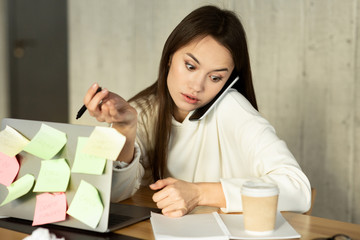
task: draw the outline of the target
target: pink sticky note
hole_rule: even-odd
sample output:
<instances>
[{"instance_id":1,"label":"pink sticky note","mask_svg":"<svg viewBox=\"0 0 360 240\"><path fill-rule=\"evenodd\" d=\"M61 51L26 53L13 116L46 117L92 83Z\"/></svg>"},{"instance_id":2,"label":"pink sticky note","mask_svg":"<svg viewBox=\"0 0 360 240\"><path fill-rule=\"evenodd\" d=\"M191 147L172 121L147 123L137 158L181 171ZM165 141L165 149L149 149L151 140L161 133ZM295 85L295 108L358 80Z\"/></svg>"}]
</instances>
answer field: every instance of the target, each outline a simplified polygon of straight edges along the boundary
<instances>
[{"instance_id":1,"label":"pink sticky note","mask_svg":"<svg viewBox=\"0 0 360 240\"><path fill-rule=\"evenodd\" d=\"M14 180L18 173L19 169L19 163L16 158L17 157L10 157L0 152L0 183L6 186L9 186Z\"/></svg>"},{"instance_id":2,"label":"pink sticky note","mask_svg":"<svg viewBox=\"0 0 360 240\"><path fill-rule=\"evenodd\" d=\"M34 218L32 225L33 226L63 221L66 219L66 210L67 206L65 193L53 193L55 194L48 193L44 193L36 196L36 202Z\"/></svg>"}]
</instances>

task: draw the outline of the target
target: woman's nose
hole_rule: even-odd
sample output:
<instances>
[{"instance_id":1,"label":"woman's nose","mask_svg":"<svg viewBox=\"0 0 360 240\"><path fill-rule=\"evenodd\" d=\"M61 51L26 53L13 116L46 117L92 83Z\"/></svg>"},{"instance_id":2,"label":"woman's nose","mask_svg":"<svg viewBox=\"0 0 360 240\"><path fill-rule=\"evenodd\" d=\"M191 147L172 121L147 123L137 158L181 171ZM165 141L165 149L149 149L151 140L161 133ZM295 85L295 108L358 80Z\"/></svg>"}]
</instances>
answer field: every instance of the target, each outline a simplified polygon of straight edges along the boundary
<instances>
[{"instance_id":1,"label":"woman's nose","mask_svg":"<svg viewBox=\"0 0 360 240\"><path fill-rule=\"evenodd\" d=\"M197 92L200 92L204 90L205 83L206 77L206 76L198 74L194 74L194 76L192 76L190 83L190 88Z\"/></svg>"}]
</instances>

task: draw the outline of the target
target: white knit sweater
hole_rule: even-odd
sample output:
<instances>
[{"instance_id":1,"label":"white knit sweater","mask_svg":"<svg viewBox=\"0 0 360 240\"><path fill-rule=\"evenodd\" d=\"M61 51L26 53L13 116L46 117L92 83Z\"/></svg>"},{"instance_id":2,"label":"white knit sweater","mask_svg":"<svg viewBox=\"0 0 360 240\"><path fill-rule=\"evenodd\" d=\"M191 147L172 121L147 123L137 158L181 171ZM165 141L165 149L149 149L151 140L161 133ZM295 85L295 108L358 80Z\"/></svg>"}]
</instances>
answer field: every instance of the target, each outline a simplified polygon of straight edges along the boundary
<instances>
[{"instance_id":1,"label":"white knit sweater","mask_svg":"<svg viewBox=\"0 0 360 240\"><path fill-rule=\"evenodd\" d=\"M221 182L226 201L226 208L221 209L225 212L237 212L242 211L242 204L240 190L243 183L248 180L271 182L277 183L280 190L278 210L305 212L310 208L311 194L310 183L284 142L278 138L273 128L251 105L248 100L235 90L231 90L203 120L193 122L188 120L189 115L182 123L172 120L172 129L169 146L169 154L166 175L179 179L191 182ZM115 162L113 174L112 200L117 201L127 198L137 190L141 184L149 184L150 169L145 149L153 144L146 142L143 124L154 124L156 116L154 113L154 119L150 119L145 123L139 122L135 157L131 164L125 168L119 169L119 164Z\"/></svg>"}]
</instances>

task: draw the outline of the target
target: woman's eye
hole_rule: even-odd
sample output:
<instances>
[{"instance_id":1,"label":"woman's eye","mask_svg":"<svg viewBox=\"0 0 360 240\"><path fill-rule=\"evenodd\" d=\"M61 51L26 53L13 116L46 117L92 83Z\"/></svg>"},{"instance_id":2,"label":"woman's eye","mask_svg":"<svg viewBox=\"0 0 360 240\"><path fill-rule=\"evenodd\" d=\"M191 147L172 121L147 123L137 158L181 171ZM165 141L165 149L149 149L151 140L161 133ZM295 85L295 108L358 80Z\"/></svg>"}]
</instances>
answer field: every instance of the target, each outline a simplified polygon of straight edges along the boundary
<instances>
[{"instance_id":1,"label":"woman's eye","mask_svg":"<svg viewBox=\"0 0 360 240\"><path fill-rule=\"evenodd\" d=\"M193 65L189 63L185 63L186 68L189 70L195 70L195 66L193 66Z\"/></svg>"},{"instance_id":2,"label":"woman's eye","mask_svg":"<svg viewBox=\"0 0 360 240\"><path fill-rule=\"evenodd\" d=\"M222 77L216 76L210 76L211 80L215 82L217 82L222 80Z\"/></svg>"}]
</instances>

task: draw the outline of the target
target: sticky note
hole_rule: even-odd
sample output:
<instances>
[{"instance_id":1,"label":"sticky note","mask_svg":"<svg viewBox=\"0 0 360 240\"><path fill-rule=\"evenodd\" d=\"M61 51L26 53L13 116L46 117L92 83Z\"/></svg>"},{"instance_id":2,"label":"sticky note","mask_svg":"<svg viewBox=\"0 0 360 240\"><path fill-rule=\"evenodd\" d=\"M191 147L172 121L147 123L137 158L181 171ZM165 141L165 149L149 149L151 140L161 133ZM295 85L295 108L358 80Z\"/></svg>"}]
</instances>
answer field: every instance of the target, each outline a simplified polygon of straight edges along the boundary
<instances>
[{"instance_id":1,"label":"sticky note","mask_svg":"<svg viewBox=\"0 0 360 240\"><path fill-rule=\"evenodd\" d=\"M8 188L6 187L9 187L2 184L0 184L0 204L5 200L8 194ZM0 217L1 219L1 215Z\"/></svg>"},{"instance_id":2,"label":"sticky note","mask_svg":"<svg viewBox=\"0 0 360 240\"><path fill-rule=\"evenodd\" d=\"M0 152L0 183L6 186L8 186L12 183L19 171L19 163L16 157L10 157L7 155Z\"/></svg>"},{"instance_id":3,"label":"sticky note","mask_svg":"<svg viewBox=\"0 0 360 240\"><path fill-rule=\"evenodd\" d=\"M103 205L97 189L94 186L83 180L82 179L67 212L69 215L89 226L93 228L96 228L101 218L103 211Z\"/></svg>"},{"instance_id":4,"label":"sticky note","mask_svg":"<svg viewBox=\"0 0 360 240\"><path fill-rule=\"evenodd\" d=\"M30 174L27 174L25 175L14 182L9 186L7 187L8 191L8 194L4 201L2 202L0 206L2 206L24 195L30 191L33 185L35 180L34 176Z\"/></svg>"},{"instance_id":5,"label":"sticky note","mask_svg":"<svg viewBox=\"0 0 360 240\"><path fill-rule=\"evenodd\" d=\"M63 147L67 143L67 138L65 133L60 131L45 124L42 124L39 131L37 133L31 140L29 144L24 148L25 151L34 155L40 158L48 160L53 158Z\"/></svg>"},{"instance_id":6,"label":"sticky note","mask_svg":"<svg viewBox=\"0 0 360 240\"><path fill-rule=\"evenodd\" d=\"M36 203L34 217L32 225L33 226L51 223L63 221L66 219L66 210L67 206L66 197L65 193L55 193L54 194L48 193L43 193L36 196Z\"/></svg>"},{"instance_id":7,"label":"sticky note","mask_svg":"<svg viewBox=\"0 0 360 240\"><path fill-rule=\"evenodd\" d=\"M65 159L54 159L50 160L42 160L40 169L36 183L33 192L65 192L67 188L69 182L70 176L70 169Z\"/></svg>"},{"instance_id":8,"label":"sticky note","mask_svg":"<svg viewBox=\"0 0 360 240\"><path fill-rule=\"evenodd\" d=\"M16 130L9 126L6 126L5 129L0 132L0 152L1 152L11 157L15 156L17 154L23 150L24 148L30 141Z\"/></svg>"},{"instance_id":9,"label":"sticky note","mask_svg":"<svg viewBox=\"0 0 360 240\"><path fill-rule=\"evenodd\" d=\"M88 141L85 146L83 150L84 153L111 160L116 160L122 149L127 138L116 130L116 129L109 127L96 127L91 134Z\"/></svg>"},{"instance_id":10,"label":"sticky note","mask_svg":"<svg viewBox=\"0 0 360 240\"><path fill-rule=\"evenodd\" d=\"M100 175L103 173L106 162L106 159L83 153L82 149L83 149L88 139L87 137L78 137L77 147L76 150L75 157L71 172Z\"/></svg>"}]
</instances>

